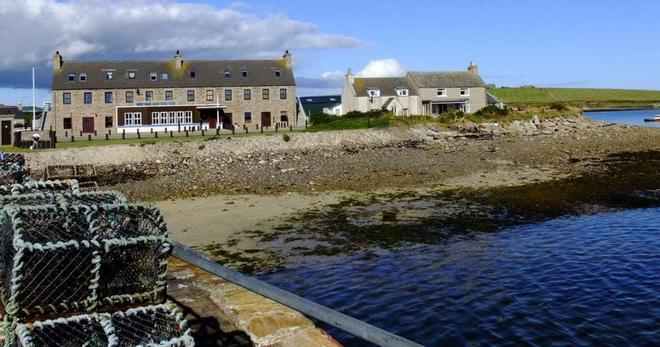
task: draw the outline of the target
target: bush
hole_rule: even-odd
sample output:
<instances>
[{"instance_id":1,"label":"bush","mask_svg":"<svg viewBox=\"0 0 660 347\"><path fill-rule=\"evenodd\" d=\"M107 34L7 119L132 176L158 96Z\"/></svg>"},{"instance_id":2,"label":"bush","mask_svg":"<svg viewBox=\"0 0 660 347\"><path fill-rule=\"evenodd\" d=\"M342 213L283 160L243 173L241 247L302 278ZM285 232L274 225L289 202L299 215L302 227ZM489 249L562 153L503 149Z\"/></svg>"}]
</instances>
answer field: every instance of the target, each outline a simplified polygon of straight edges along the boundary
<instances>
[{"instance_id":1,"label":"bush","mask_svg":"<svg viewBox=\"0 0 660 347\"><path fill-rule=\"evenodd\" d=\"M309 119L312 124L325 124L337 119L337 116L334 116L323 113L317 113L319 114L314 114L310 115Z\"/></svg>"},{"instance_id":2,"label":"bush","mask_svg":"<svg viewBox=\"0 0 660 347\"><path fill-rule=\"evenodd\" d=\"M558 111L566 111L567 109L567 107L562 103L553 103L549 105L549 108Z\"/></svg>"},{"instance_id":3,"label":"bush","mask_svg":"<svg viewBox=\"0 0 660 347\"><path fill-rule=\"evenodd\" d=\"M510 111L506 108L501 109L495 106L488 106L476 112L475 115L480 117L489 118L493 118L504 117L508 115Z\"/></svg>"},{"instance_id":4,"label":"bush","mask_svg":"<svg viewBox=\"0 0 660 347\"><path fill-rule=\"evenodd\" d=\"M285 142L289 142L291 139L291 137L287 134L283 134L283 139Z\"/></svg>"}]
</instances>

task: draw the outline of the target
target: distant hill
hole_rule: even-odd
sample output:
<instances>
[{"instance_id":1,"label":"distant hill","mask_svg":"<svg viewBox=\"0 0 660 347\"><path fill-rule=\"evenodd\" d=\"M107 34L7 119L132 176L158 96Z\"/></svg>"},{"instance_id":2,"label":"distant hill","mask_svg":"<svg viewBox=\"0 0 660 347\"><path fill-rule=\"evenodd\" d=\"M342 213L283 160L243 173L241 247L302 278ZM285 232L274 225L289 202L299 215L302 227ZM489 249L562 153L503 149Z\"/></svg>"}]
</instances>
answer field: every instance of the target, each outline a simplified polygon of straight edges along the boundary
<instances>
[{"instance_id":1,"label":"distant hill","mask_svg":"<svg viewBox=\"0 0 660 347\"><path fill-rule=\"evenodd\" d=\"M650 90L601 89L571 88L538 88L525 87L521 88L488 88L489 92L497 97L505 103L512 104L548 104L558 102L578 105L601 106L613 107L611 106L647 105L660 104L660 91Z\"/></svg>"}]
</instances>

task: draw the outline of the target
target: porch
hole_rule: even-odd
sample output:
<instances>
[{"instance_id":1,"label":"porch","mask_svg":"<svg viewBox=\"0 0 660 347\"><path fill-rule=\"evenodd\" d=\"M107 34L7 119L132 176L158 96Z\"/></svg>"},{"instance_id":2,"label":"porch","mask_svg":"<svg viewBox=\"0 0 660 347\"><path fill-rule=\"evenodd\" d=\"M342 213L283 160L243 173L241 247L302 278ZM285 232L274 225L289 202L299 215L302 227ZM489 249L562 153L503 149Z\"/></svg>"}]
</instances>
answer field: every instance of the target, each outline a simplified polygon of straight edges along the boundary
<instances>
[{"instance_id":1,"label":"porch","mask_svg":"<svg viewBox=\"0 0 660 347\"><path fill-rule=\"evenodd\" d=\"M470 113L470 105L469 101L465 100L455 100L433 101L422 101L422 114L425 115L438 116L444 113L449 112L456 112L460 111L466 113Z\"/></svg>"}]
</instances>

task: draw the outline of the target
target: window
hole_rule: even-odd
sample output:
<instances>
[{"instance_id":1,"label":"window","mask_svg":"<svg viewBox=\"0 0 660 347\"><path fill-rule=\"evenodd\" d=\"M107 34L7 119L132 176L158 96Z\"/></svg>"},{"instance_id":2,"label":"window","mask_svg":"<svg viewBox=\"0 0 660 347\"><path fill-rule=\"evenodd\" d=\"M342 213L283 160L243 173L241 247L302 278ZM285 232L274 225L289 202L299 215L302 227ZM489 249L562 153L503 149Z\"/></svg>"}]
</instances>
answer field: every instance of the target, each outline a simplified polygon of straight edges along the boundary
<instances>
[{"instance_id":1,"label":"window","mask_svg":"<svg viewBox=\"0 0 660 347\"><path fill-rule=\"evenodd\" d=\"M67 92L63 93L63 104L71 104L71 93Z\"/></svg>"},{"instance_id":2,"label":"window","mask_svg":"<svg viewBox=\"0 0 660 347\"><path fill-rule=\"evenodd\" d=\"M124 125L127 126L138 126L142 125L142 116L141 112L128 112L126 113L125 114L125 120Z\"/></svg>"},{"instance_id":3,"label":"window","mask_svg":"<svg viewBox=\"0 0 660 347\"><path fill-rule=\"evenodd\" d=\"M206 100L209 101L213 101L214 99L214 94L213 90L206 90Z\"/></svg>"},{"instance_id":4,"label":"window","mask_svg":"<svg viewBox=\"0 0 660 347\"><path fill-rule=\"evenodd\" d=\"M86 73L81 73L79 77L79 81L82 82L86 82L87 78L87 77Z\"/></svg>"},{"instance_id":5,"label":"window","mask_svg":"<svg viewBox=\"0 0 660 347\"><path fill-rule=\"evenodd\" d=\"M227 101L231 101L232 99L232 90L230 89L226 89L224 93L225 93L225 100Z\"/></svg>"},{"instance_id":6,"label":"window","mask_svg":"<svg viewBox=\"0 0 660 347\"><path fill-rule=\"evenodd\" d=\"M168 116L168 112L152 112L152 124L155 125L160 125L167 124Z\"/></svg>"},{"instance_id":7,"label":"window","mask_svg":"<svg viewBox=\"0 0 660 347\"><path fill-rule=\"evenodd\" d=\"M90 92L85 92L84 95L84 103L87 104L91 104L92 102L92 93Z\"/></svg>"},{"instance_id":8,"label":"window","mask_svg":"<svg viewBox=\"0 0 660 347\"><path fill-rule=\"evenodd\" d=\"M106 71L105 74L105 79L108 80L112 80L114 77L114 71Z\"/></svg>"},{"instance_id":9,"label":"window","mask_svg":"<svg viewBox=\"0 0 660 347\"><path fill-rule=\"evenodd\" d=\"M195 101L195 94L194 90L187 90L187 100L188 102L192 102Z\"/></svg>"},{"instance_id":10,"label":"window","mask_svg":"<svg viewBox=\"0 0 660 347\"><path fill-rule=\"evenodd\" d=\"M184 116L185 112L181 111L178 111L174 114L176 114L176 120L177 124L184 124L185 122Z\"/></svg>"},{"instance_id":11,"label":"window","mask_svg":"<svg viewBox=\"0 0 660 347\"><path fill-rule=\"evenodd\" d=\"M71 129L72 127L72 119L69 117L65 118L63 118L63 128L66 129Z\"/></svg>"},{"instance_id":12,"label":"window","mask_svg":"<svg viewBox=\"0 0 660 347\"><path fill-rule=\"evenodd\" d=\"M440 97L446 97L447 95L446 89L437 89L437 96Z\"/></svg>"},{"instance_id":13,"label":"window","mask_svg":"<svg viewBox=\"0 0 660 347\"><path fill-rule=\"evenodd\" d=\"M105 92L105 103L112 103L113 101L113 92Z\"/></svg>"},{"instance_id":14,"label":"window","mask_svg":"<svg viewBox=\"0 0 660 347\"><path fill-rule=\"evenodd\" d=\"M73 74L69 74L68 77L68 81L71 82L75 82L75 76L77 75Z\"/></svg>"},{"instance_id":15,"label":"window","mask_svg":"<svg viewBox=\"0 0 660 347\"><path fill-rule=\"evenodd\" d=\"M276 77L281 77L281 70L277 69L273 71L275 72L274 73Z\"/></svg>"},{"instance_id":16,"label":"window","mask_svg":"<svg viewBox=\"0 0 660 347\"><path fill-rule=\"evenodd\" d=\"M230 79L231 77L231 70L227 69L224 70L224 75L225 79Z\"/></svg>"},{"instance_id":17,"label":"window","mask_svg":"<svg viewBox=\"0 0 660 347\"><path fill-rule=\"evenodd\" d=\"M173 92L174 91L169 90L165 91L165 100L168 101L172 101L173 99Z\"/></svg>"},{"instance_id":18,"label":"window","mask_svg":"<svg viewBox=\"0 0 660 347\"><path fill-rule=\"evenodd\" d=\"M129 71L127 74L128 79L135 80L136 78L136 71Z\"/></svg>"},{"instance_id":19,"label":"window","mask_svg":"<svg viewBox=\"0 0 660 347\"><path fill-rule=\"evenodd\" d=\"M161 75L161 79L164 80L168 80L169 78L169 74L167 73L162 73Z\"/></svg>"},{"instance_id":20,"label":"window","mask_svg":"<svg viewBox=\"0 0 660 347\"><path fill-rule=\"evenodd\" d=\"M185 115L184 119L185 123L191 124L193 121L192 115L192 111L185 111Z\"/></svg>"},{"instance_id":21,"label":"window","mask_svg":"<svg viewBox=\"0 0 660 347\"><path fill-rule=\"evenodd\" d=\"M280 99L287 99L287 89L283 88L281 88L279 92L280 92Z\"/></svg>"},{"instance_id":22,"label":"window","mask_svg":"<svg viewBox=\"0 0 660 347\"><path fill-rule=\"evenodd\" d=\"M146 91L145 94L145 101L153 101L153 91Z\"/></svg>"},{"instance_id":23,"label":"window","mask_svg":"<svg viewBox=\"0 0 660 347\"><path fill-rule=\"evenodd\" d=\"M153 81L157 81L158 74L154 72L153 72L151 73L150 74L150 80Z\"/></svg>"},{"instance_id":24,"label":"window","mask_svg":"<svg viewBox=\"0 0 660 347\"><path fill-rule=\"evenodd\" d=\"M113 117L109 116L106 116L105 119L105 127L108 128L112 128L113 126Z\"/></svg>"},{"instance_id":25,"label":"window","mask_svg":"<svg viewBox=\"0 0 660 347\"><path fill-rule=\"evenodd\" d=\"M251 89L244 89L244 100L251 100Z\"/></svg>"},{"instance_id":26,"label":"window","mask_svg":"<svg viewBox=\"0 0 660 347\"><path fill-rule=\"evenodd\" d=\"M126 91L125 95L126 103L133 103L134 101L134 95L132 91Z\"/></svg>"},{"instance_id":27,"label":"window","mask_svg":"<svg viewBox=\"0 0 660 347\"><path fill-rule=\"evenodd\" d=\"M379 97L380 95L380 90L378 89L369 89L368 91L368 95L371 97Z\"/></svg>"},{"instance_id":28,"label":"window","mask_svg":"<svg viewBox=\"0 0 660 347\"><path fill-rule=\"evenodd\" d=\"M288 123L288 115L287 111L281 111L280 122L284 122Z\"/></svg>"},{"instance_id":29,"label":"window","mask_svg":"<svg viewBox=\"0 0 660 347\"><path fill-rule=\"evenodd\" d=\"M244 123L251 123L252 121L252 113L250 112L245 112L244 115Z\"/></svg>"},{"instance_id":30,"label":"window","mask_svg":"<svg viewBox=\"0 0 660 347\"><path fill-rule=\"evenodd\" d=\"M262 99L265 100L269 100L269 89L265 88L263 89L262 90Z\"/></svg>"},{"instance_id":31,"label":"window","mask_svg":"<svg viewBox=\"0 0 660 347\"><path fill-rule=\"evenodd\" d=\"M468 96L470 95L469 91L470 90L466 88L462 88L461 90L460 88L460 96Z\"/></svg>"},{"instance_id":32,"label":"window","mask_svg":"<svg viewBox=\"0 0 660 347\"><path fill-rule=\"evenodd\" d=\"M408 89L404 89L403 88L395 90L397 91L397 95L400 96L407 96L409 95L409 91Z\"/></svg>"},{"instance_id":33,"label":"window","mask_svg":"<svg viewBox=\"0 0 660 347\"><path fill-rule=\"evenodd\" d=\"M241 69L241 74L243 78L247 78L248 76L248 70L246 69Z\"/></svg>"},{"instance_id":34,"label":"window","mask_svg":"<svg viewBox=\"0 0 660 347\"><path fill-rule=\"evenodd\" d=\"M173 111L169 111L171 112L168 112L168 123L171 124L176 124L177 122L176 112Z\"/></svg>"},{"instance_id":35,"label":"window","mask_svg":"<svg viewBox=\"0 0 660 347\"><path fill-rule=\"evenodd\" d=\"M196 71L190 71L190 78L195 79L196 77Z\"/></svg>"}]
</instances>

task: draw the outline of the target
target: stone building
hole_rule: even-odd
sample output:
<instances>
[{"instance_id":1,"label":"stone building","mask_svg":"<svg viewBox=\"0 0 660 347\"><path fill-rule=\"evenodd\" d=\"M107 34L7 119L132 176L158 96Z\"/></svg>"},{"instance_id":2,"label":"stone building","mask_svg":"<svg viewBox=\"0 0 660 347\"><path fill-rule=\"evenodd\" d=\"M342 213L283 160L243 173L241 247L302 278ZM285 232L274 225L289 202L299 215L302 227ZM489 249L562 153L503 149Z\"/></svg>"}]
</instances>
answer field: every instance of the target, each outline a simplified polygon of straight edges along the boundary
<instances>
[{"instance_id":1,"label":"stone building","mask_svg":"<svg viewBox=\"0 0 660 347\"><path fill-rule=\"evenodd\" d=\"M408 72L405 77L363 78L355 77L350 70L347 74L342 95L342 114L354 111L366 112L372 110L386 109L399 116L420 115L438 115L451 110L462 111L466 113L471 113L487 106L486 87L479 74L477 65L471 62L466 71L438 72Z\"/></svg>"},{"instance_id":2,"label":"stone building","mask_svg":"<svg viewBox=\"0 0 660 347\"><path fill-rule=\"evenodd\" d=\"M173 131L193 128L216 129L275 127L298 126L295 81L292 68L292 55L287 51L280 60L240 60L186 61L178 51L171 61L66 61L57 51L53 57L52 110L47 116L45 129L53 129L59 133L101 133L165 131Z\"/></svg>"}]
</instances>

